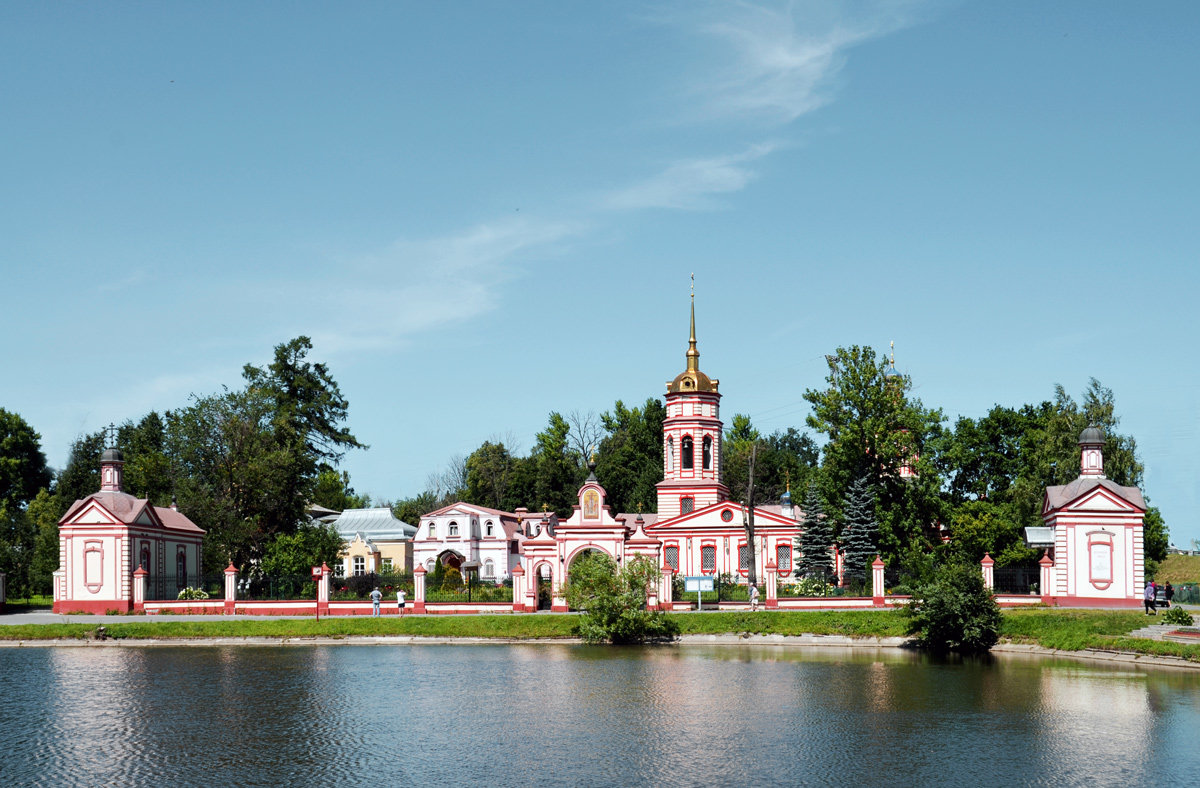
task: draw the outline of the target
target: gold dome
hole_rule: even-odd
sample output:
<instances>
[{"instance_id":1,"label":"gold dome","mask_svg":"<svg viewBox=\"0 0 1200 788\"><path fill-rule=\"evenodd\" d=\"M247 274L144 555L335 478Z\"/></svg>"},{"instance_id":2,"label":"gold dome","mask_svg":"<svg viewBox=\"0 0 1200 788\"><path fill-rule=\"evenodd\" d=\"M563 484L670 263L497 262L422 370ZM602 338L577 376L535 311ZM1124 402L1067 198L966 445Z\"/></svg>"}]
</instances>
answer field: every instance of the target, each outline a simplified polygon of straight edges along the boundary
<instances>
[{"instance_id":1,"label":"gold dome","mask_svg":"<svg viewBox=\"0 0 1200 788\"><path fill-rule=\"evenodd\" d=\"M697 347L695 331L694 302L694 289L691 296L690 334L688 351L686 352L687 368L672 381L667 384L669 393L718 392L719 380L710 378L704 373L700 371L698 365L699 353Z\"/></svg>"}]
</instances>

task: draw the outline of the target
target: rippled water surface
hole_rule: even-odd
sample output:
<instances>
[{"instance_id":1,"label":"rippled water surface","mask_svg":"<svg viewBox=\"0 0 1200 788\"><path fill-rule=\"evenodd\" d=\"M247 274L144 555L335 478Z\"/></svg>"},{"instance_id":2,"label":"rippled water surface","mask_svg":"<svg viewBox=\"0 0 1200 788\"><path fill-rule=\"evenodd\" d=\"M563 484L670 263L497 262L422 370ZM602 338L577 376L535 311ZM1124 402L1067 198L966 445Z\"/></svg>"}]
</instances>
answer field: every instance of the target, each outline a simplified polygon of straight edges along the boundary
<instances>
[{"instance_id":1,"label":"rippled water surface","mask_svg":"<svg viewBox=\"0 0 1200 788\"><path fill-rule=\"evenodd\" d=\"M520 646L68 648L0 649L0 785L152 785L187 786L314 785L1026 785L1180 785L1200 782L1200 675L1020 659L941 662L906 653L703 647L632 649Z\"/></svg>"}]
</instances>

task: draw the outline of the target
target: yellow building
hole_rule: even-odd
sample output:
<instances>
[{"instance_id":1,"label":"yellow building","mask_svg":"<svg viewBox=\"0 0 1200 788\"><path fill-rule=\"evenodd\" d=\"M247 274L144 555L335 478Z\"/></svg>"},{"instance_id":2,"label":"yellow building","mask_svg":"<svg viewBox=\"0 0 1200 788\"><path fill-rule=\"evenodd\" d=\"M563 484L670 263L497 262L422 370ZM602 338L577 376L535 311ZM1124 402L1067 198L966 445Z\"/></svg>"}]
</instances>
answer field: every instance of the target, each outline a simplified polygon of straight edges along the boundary
<instances>
[{"instance_id":1,"label":"yellow building","mask_svg":"<svg viewBox=\"0 0 1200 788\"><path fill-rule=\"evenodd\" d=\"M349 509L342 512L332 523L346 544L339 565L333 568L337 576L350 576L374 573L411 572L413 568L412 540L417 528L395 518L388 507L363 509Z\"/></svg>"}]
</instances>

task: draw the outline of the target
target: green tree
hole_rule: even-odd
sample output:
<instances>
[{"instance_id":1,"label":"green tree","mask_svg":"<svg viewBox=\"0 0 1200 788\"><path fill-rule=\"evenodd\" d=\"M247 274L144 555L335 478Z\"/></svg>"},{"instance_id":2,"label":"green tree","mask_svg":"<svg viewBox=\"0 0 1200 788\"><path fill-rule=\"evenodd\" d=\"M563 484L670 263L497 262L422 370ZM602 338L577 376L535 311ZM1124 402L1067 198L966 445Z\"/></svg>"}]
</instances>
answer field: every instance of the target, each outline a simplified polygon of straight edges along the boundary
<instances>
[{"instance_id":1,"label":"green tree","mask_svg":"<svg viewBox=\"0 0 1200 788\"><path fill-rule=\"evenodd\" d=\"M31 592L31 573L38 533L36 526L25 509L0 505L0 572L5 573L8 594L12 597L28 597Z\"/></svg>"},{"instance_id":2,"label":"green tree","mask_svg":"<svg viewBox=\"0 0 1200 788\"><path fill-rule=\"evenodd\" d=\"M804 576L828 579L833 573L833 557L831 551L834 542L832 526L824 512L824 506L817 483L813 481L808 485L803 504L803 530L797 540L796 546L800 553L800 558L797 565L798 573Z\"/></svg>"},{"instance_id":3,"label":"green tree","mask_svg":"<svg viewBox=\"0 0 1200 788\"><path fill-rule=\"evenodd\" d=\"M853 482L847 492L843 508L842 548L844 555L844 571L846 579L852 582L865 583L869 567L877 553L875 541L877 532L874 495L866 475Z\"/></svg>"},{"instance_id":4,"label":"green tree","mask_svg":"<svg viewBox=\"0 0 1200 788\"><path fill-rule=\"evenodd\" d=\"M319 506L337 511L343 511L349 509L366 508L371 505L369 496L357 494L351 484L349 474L345 471L339 471L327 464L322 462L315 482L310 502Z\"/></svg>"},{"instance_id":5,"label":"green tree","mask_svg":"<svg viewBox=\"0 0 1200 788\"><path fill-rule=\"evenodd\" d=\"M308 576L312 568L322 564L333 565L339 560L339 555L344 548L344 542L332 525L310 523L299 527L294 533L277 535L264 551L261 567L264 574L270 576Z\"/></svg>"},{"instance_id":6,"label":"green tree","mask_svg":"<svg viewBox=\"0 0 1200 788\"><path fill-rule=\"evenodd\" d=\"M1025 546L1022 527L1015 517L1012 505L984 500L962 502L954 510L949 523L950 537L947 550L959 562L977 564L986 553L991 555L999 565L1004 566L1031 562L1037 558L1037 552Z\"/></svg>"},{"instance_id":7,"label":"green tree","mask_svg":"<svg viewBox=\"0 0 1200 788\"><path fill-rule=\"evenodd\" d=\"M166 425L158 413L152 411L136 423L129 421L120 426L117 433L117 446L121 450L124 461L123 487L125 491L138 497L149 499L153 505L164 506L170 504L173 493L174 480L169 459L165 453Z\"/></svg>"},{"instance_id":8,"label":"green tree","mask_svg":"<svg viewBox=\"0 0 1200 788\"><path fill-rule=\"evenodd\" d=\"M879 547L886 558L902 555L910 545L929 546L929 534L942 515L941 483L937 469L936 454L942 434L940 409L926 409L920 401L909 397L911 379L894 371L869 347L839 348L827 361L829 370L824 389L808 389L803 396L812 405L812 413L807 419L808 426L826 436L820 477L833 520L846 523L841 506L853 481L865 476L876 497L876 514L879 525ZM905 467L911 467L916 476L901 475Z\"/></svg>"},{"instance_id":9,"label":"green tree","mask_svg":"<svg viewBox=\"0 0 1200 788\"><path fill-rule=\"evenodd\" d=\"M536 470L536 482L535 493L539 504L548 504L551 509L563 517L569 516L575 503L578 487L583 479L579 469L579 463L568 443L569 425L559 412L552 412L546 429L536 435L536 442L533 454Z\"/></svg>"},{"instance_id":10,"label":"green tree","mask_svg":"<svg viewBox=\"0 0 1200 788\"><path fill-rule=\"evenodd\" d=\"M498 509L502 509L508 496L510 483L517 463L503 443L486 441L468 457L466 463L467 471L466 502Z\"/></svg>"},{"instance_id":11,"label":"green tree","mask_svg":"<svg viewBox=\"0 0 1200 788\"><path fill-rule=\"evenodd\" d=\"M50 487L52 475L41 447L39 434L18 414L0 408L0 505L11 509L22 508L37 495L39 490Z\"/></svg>"},{"instance_id":12,"label":"green tree","mask_svg":"<svg viewBox=\"0 0 1200 788\"><path fill-rule=\"evenodd\" d=\"M938 568L933 582L918 589L911 604L906 609L909 633L917 636L917 642L920 647L937 652L955 651L967 654L985 653L997 642L1002 622L1000 610L993 596L984 585L978 566L954 562Z\"/></svg>"},{"instance_id":13,"label":"green tree","mask_svg":"<svg viewBox=\"0 0 1200 788\"><path fill-rule=\"evenodd\" d=\"M663 448L662 425L665 415L665 407L658 398L648 398L641 407L627 408L621 400L617 400L612 411L601 414L601 423L606 433L600 442L596 457L597 475L605 487L608 502L615 512L656 511L657 485L663 478Z\"/></svg>"},{"instance_id":14,"label":"green tree","mask_svg":"<svg viewBox=\"0 0 1200 788\"><path fill-rule=\"evenodd\" d=\"M652 560L644 556L638 556L626 561L625 566L619 569L611 558L600 552L591 552L578 557L572 562L564 593L569 606L582 612L577 626L581 638L590 643L609 642L616 644L639 643L652 638L670 637L678 634L678 624L660 612L646 609L647 590L657 583L658 571Z\"/></svg>"}]
</instances>

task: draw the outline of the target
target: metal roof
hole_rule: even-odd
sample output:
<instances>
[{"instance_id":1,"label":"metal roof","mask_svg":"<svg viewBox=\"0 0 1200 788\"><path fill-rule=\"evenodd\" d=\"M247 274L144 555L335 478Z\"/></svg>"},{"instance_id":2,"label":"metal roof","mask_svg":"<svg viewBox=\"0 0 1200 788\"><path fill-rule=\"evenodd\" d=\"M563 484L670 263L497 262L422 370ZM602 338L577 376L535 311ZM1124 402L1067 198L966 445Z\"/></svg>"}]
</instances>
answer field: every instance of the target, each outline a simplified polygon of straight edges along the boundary
<instances>
[{"instance_id":1,"label":"metal roof","mask_svg":"<svg viewBox=\"0 0 1200 788\"><path fill-rule=\"evenodd\" d=\"M412 538L417 533L417 528L394 517L389 507L362 509L348 509L342 512L333 523L339 534L344 538L352 540L356 534L362 534L365 539L380 540Z\"/></svg>"}]
</instances>

